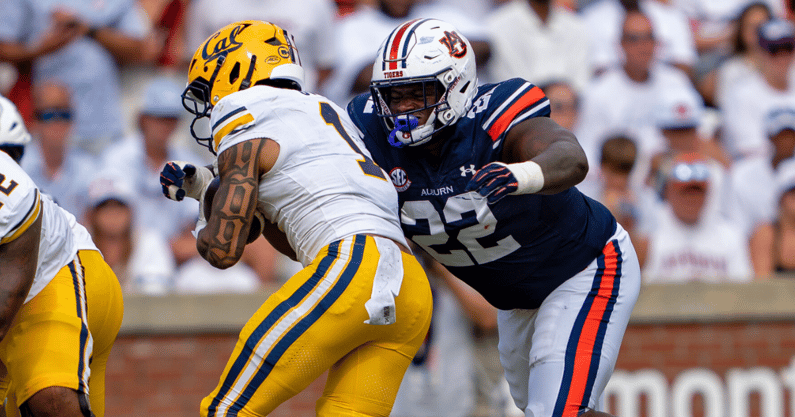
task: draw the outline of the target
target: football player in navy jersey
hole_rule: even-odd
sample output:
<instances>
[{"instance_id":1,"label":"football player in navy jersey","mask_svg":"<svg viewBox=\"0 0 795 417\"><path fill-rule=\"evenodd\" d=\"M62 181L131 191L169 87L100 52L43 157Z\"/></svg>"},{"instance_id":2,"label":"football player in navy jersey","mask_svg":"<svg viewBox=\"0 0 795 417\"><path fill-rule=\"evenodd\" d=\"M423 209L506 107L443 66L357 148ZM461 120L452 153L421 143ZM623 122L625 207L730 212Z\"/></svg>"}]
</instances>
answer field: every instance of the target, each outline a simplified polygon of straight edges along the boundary
<instances>
[{"instance_id":1,"label":"football player in navy jersey","mask_svg":"<svg viewBox=\"0 0 795 417\"><path fill-rule=\"evenodd\" d=\"M597 410L599 398L612 373L623 336L640 289L640 270L635 251L625 230L602 204L583 195L574 186L585 178L589 163L575 136L550 119L549 101L539 87L519 78L478 87L473 53L468 41L451 25L435 19L416 19L398 26L382 44L375 62L370 93L354 97L347 110L361 132L375 162L387 171L398 192L404 234L499 309L500 356L515 403L528 416L606 416Z\"/></svg>"}]
</instances>

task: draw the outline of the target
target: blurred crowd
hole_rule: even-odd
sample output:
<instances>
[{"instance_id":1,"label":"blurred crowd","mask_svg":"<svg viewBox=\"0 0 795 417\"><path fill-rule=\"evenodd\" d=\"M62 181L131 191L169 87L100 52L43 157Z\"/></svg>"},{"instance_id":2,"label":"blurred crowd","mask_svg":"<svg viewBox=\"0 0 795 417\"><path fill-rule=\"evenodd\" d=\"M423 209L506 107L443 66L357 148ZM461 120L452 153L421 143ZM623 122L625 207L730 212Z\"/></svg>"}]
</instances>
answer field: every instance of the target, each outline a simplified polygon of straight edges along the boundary
<instances>
[{"instance_id":1,"label":"blurred crowd","mask_svg":"<svg viewBox=\"0 0 795 417\"><path fill-rule=\"evenodd\" d=\"M399 23L417 17L436 17L454 24L473 43L482 85L518 76L539 85L551 101L551 118L576 134L590 160L589 176L578 188L607 206L632 236L647 283L698 281L739 282L784 277L795 270L795 37L792 0L210 0L5 0L0 20L0 92L16 103L35 139L21 163L41 189L84 222L127 293L159 294L255 291L266 284L282 282L300 268L260 239L247 247L242 262L228 270L215 270L199 257L192 233L199 205L171 201L162 196L158 176L166 160L211 161L211 155L192 140L180 98L185 82L187 63L197 47L219 27L243 19L269 20L287 29L296 39L311 90L325 95L344 107L354 95L367 91L377 47ZM468 291L445 274L430 267L438 302L458 305L446 320L492 332L495 325ZM447 346L470 356L476 347L455 338L456 332L432 332L428 339L447 337ZM445 410L471 407L470 403L443 404ZM437 398L445 393L427 391L416 394ZM439 389L473 389L450 384ZM428 378L410 371L407 378ZM446 361L463 362L448 354ZM405 415L421 416L408 408Z\"/></svg>"}]
</instances>

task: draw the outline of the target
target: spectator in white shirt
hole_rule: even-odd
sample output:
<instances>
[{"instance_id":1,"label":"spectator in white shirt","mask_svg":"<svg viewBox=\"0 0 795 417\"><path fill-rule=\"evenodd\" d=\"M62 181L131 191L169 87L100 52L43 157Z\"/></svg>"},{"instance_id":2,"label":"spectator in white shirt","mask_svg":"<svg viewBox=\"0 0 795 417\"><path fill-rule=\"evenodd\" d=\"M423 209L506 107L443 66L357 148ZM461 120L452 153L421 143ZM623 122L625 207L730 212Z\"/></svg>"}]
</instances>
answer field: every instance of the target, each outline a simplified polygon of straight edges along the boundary
<instances>
[{"instance_id":1,"label":"spectator in white shirt","mask_svg":"<svg viewBox=\"0 0 795 417\"><path fill-rule=\"evenodd\" d=\"M765 22L771 19L773 15L768 6L762 2L754 2L743 9L735 20L734 30L732 34L732 44L722 54L728 54L719 63L703 65L712 68L703 68L703 74L696 74L695 77L698 89L707 102L719 108L726 102L725 93L749 78L757 75L765 52L759 43L758 29Z\"/></svg>"},{"instance_id":2,"label":"spectator in white shirt","mask_svg":"<svg viewBox=\"0 0 795 417\"><path fill-rule=\"evenodd\" d=\"M764 51L758 75L748 77L742 82L735 84L726 94L726 100L721 109L723 120L723 133L721 137L724 146L734 160L756 155L770 155L771 144L766 135L765 121L769 114L784 108L795 109L795 86L790 79L795 48L795 27L790 21L774 19L763 24L759 29L759 41Z\"/></svg>"},{"instance_id":3,"label":"spectator in white shirt","mask_svg":"<svg viewBox=\"0 0 795 417\"><path fill-rule=\"evenodd\" d=\"M698 58L692 33L687 17L683 12L664 1L652 0L599 0L583 9L583 16L589 31L589 47L592 54L594 68L599 72L618 65L622 62L621 50L622 24L628 12L641 11L650 19L657 42L655 58L661 62L677 66L688 73Z\"/></svg>"},{"instance_id":4,"label":"spectator in white shirt","mask_svg":"<svg viewBox=\"0 0 795 417\"><path fill-rule=\"evenodd\" d=\"M736 223L742 225L748 236L761 224L773 222L777 207L775 190L776 177L783 166L795 156L795 108L777 110L768 116L766 122L766 132L772 145L773 151L770 156L760 156L746 158L737 162L732 166L730 174L731 192L727 195L731 199L728 205L730 218Z\"/></svg>"},{"instance_id":5,"label":"spectator in white shirt","mask_svg":"<svg viewBox=\"0 0 795 417\"><path fill-rule=\"evenodd\" d=\"M718 213L705 209L708 188L711 187L709 161L702 155L691 153L677 155L663 163L661 190L664 200L652 227L647 234L648 239L646 251L647 256L642 275L646 283L701 281L708 282L747 282L753 279L748 242L739 226L727 220Z\"/></svg>"},{"instance_id":6,"label":"spectator in white shirt","mask_svg":"<svg viewBox=\"0 0 795 417\"><path fill-rule=\"evenodd\" d=\"M791 160L783 164L776 177L776 189L774 195L774 201L776 205L776 214L772 221L759 225L756 229L751 239L751 251L754 269L757 277L765 278L775 274L795 274L795 163Z\"/></svg>"},{"instance_id":7,"label":"spectator in white shirt","mask_svg":"<svg viewBox=\"0 0 795 417\"><path fill-rule=\"evenodd\" d=\"M650 19L639 10L627 13L622 31L621 43L626 59L623 65L610 69L595 80L583 93L579 121L574 131L590 161L599 160L598 152L605 138L617 134L622 134L636 139L638 148L638 164L639 168L653 155L665 148L665 143L656 125L657 113L661 105L661 98L667 90L692 88L692 84L686 74L674 67L656 62L654 56L656 42ZM589 173L589 177L598 173L592 168Z\"/></svg>"},{"instance_id":8,"label":"spectator in white shirt","mask_svg":"<svg viewBox=\"0 0 795 417\"><path fill-rule=\"evenodd\" d=\"M91 183L88 190L88 209L85 215L86 223L97 247L118 278L124 293L140 293L154 295L162 295L172 290L176 266L168 242L159 231L140 226L135 220L135 207L134 202L137 197L128 182L118 174L102 173Z\"/></svg>"},{"instance_id":9,"label":"spectator in white shirt","mask_svg":"<svg viewBox=\"0 0 795 417\"><path fill-rule=\"evenodd\" d=\"M487 19L492 47L492 54L487 67L486 76L483 81L497 81L518 77L526 79L538 85L557 80L562 80L574 86L575 90L581 91L585 88L593 73L589 51L584 47L588 42L587 26L580 16L558 5L553 0L513 0L498 7Z\"/></svg>"}]
</instances>

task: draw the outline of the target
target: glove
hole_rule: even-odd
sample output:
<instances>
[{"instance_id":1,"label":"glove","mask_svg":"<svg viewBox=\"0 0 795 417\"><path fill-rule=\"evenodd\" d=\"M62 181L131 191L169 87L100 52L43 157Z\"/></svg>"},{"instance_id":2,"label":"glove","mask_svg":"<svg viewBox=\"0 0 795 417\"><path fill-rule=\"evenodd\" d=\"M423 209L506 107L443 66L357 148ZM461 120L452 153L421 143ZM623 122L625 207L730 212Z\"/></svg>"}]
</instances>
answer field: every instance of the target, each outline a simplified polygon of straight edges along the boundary
<instances>
[{"instance_id":1,"label":"glove","mask_svg":"<svg viewBox=\"0 0 795 417\"><path fill-rule=\"evenodd\" d=\"M467 185L464 191L476 191L482 196L487 198L489 204L494 204L510 193L518 190L518 181L506 164L499 162L493 162L478 170L477 172Z\"/></svg>"},{"instance_id":2,"label":"glove","mask_svg":"<svg viewBox=\"0 0 795 417\"><path fill-rule=\"evenodd\" d=\"M214 176L208 168L201 166L196 166L187 162L181 161L170 161L164 166L160 176L160 181L163 193L166 197L175 201L182 201L185 196L199 200L203 194L205 189Z\"/></svg>"},{"instance_id":3,"label":"glove","mask_svg":"<svg viewBox=\"0 0 795 417\"><path fill-rule=\"evenodd\" d=\"M508 164L497 162L489 163L479 170L466 186L465 191L476 191L482 196L487 198L489 204L494 204L507 195L526 194L534 193L542 189L544 184L544 178L540 166L531 160L522 163Z\"/></svg>"}]
</instances>

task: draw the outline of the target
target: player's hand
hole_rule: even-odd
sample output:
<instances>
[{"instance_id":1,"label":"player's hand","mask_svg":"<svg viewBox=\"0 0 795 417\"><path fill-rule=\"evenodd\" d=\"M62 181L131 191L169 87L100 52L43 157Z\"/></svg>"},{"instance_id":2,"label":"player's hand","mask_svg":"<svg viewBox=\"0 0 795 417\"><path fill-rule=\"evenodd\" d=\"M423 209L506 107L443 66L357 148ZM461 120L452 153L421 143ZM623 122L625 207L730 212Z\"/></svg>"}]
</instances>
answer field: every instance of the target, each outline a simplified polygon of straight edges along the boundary
<instances>
[{"instance_id":1,"label":"player's hand","mask_svg":"<svg viewBox=\"0 0 795 417\"><path fill-rule=\"evenodd\" d=\"M199 200L203 194L204 190L209 182L213 177L212 173L208 168L200 166L198 167L185 161L170 161L164 166L160 176L160 181L163 193L166 197L175 201L182 201L186 196L194 199Z\"/></svg>"},{"instance_id":2,"label":"player's hand","mask_svg":"<svg viewBox=\"0 0 795 417\"><path fill-rule=\"evenodd\" d=\"M464 191L476 191L482 196L487 198L489 204L493 204L497 202L507 195L508 195L518 190L518 180L506 164L499 162L493 162L488 164L479 170L477 172L467 185Z\"/></svg>"}]
</instances>

